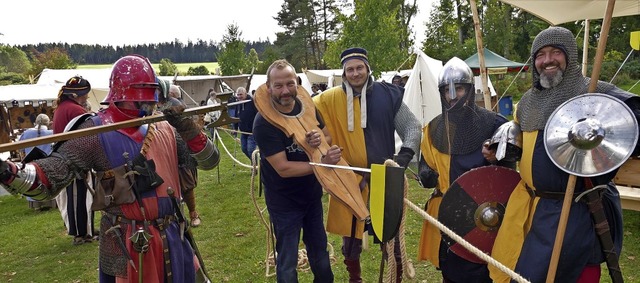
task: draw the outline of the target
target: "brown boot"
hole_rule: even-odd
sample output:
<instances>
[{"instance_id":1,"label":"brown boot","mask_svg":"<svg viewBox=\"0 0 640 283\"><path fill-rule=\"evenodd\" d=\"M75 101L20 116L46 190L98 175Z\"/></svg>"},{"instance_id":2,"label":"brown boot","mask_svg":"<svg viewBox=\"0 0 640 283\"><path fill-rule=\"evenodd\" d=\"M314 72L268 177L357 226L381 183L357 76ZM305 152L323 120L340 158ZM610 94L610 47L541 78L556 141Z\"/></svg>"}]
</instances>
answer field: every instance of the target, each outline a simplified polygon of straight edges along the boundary
<instances>
[{"instance_id":1,"label":"brown boot","mask_svg":"<svg viewBox=\"0 0 640 283\"><path fill-rule=\"evenodd\" d=\"M353 260L345 259L344 262L346 266L349 273L349 283L362 283L361 273L361 269L359 260Z\"/></svg>"}]
</instances>

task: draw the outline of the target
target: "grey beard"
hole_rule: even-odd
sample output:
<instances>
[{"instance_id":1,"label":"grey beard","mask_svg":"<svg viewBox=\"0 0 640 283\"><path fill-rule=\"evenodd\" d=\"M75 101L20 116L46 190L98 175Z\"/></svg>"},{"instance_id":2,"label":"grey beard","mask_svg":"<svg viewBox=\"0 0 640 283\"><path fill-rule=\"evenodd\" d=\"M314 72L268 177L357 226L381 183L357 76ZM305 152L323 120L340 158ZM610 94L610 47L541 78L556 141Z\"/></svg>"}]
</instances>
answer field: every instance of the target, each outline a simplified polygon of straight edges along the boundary
<instances>
[{"instance_id":1,"label":"grey beard","mask_svg":"<svg viewBox=\"0 0 640 283\"><path fill-rule=\"evenodd\" d=\"M540 74L540 84L543 88L547 89L552 88L556 86L562 81L563 77L564 74L562 70L558 70L553 76L549 76L545 74L544 73Z\"/></svg>"}]
</instances>

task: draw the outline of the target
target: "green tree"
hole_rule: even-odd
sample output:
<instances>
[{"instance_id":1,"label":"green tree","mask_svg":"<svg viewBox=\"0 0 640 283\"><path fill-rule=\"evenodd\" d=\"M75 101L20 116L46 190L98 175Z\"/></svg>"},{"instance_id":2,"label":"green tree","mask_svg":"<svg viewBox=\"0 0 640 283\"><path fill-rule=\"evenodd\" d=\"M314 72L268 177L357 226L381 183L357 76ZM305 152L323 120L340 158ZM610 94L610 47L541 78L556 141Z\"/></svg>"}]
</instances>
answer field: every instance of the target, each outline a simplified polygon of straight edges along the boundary
<instances>
[{"instance_id":1,"label":"green tree","mask_svg":"<svg viewBox=\"0 0 640 283\"><path fill-rule=\"evenodd\" d=\"M400 7L391 7L391 0L356 0L355 5L354 14L347 17L341 17L344 24L340 38L337 41L330 43L324 57L325 61L330 68L341 68L339 55L341 51L347 48L357 46L367 49L369 54L369 61L374 75L378 75L381 71L394 70L398 68L409 55L409 50L401 48L401 42L403 42L403 28L402 23L398 21L397 14Z\"/></svg>"},{"instance_id":2,"label":"green tree","mask_svg":"<svg viewBox=\"0 0 640 283\"><path fill-rule=\"evenodd\" d=\"M283 56L278 52L277 47L273 46L268 46L265 50L262 55L262 59L261 63L258 68L255 72L257 74L266 74L266 72L268 68L274 61L278 59L283 58Z\"/></svg>"},{"instance_id":3,"label":"green tree","mask_svg":"<svg viewBox=\"0 0 640 283\"><path fill-rule=\"evenodd\" d=\"M0 45L0 71L16 73L27 73L31 68L31 63L30 63L26 53L21 50L17 48L4 45Z\"/></svg>"},{"instance_id":4,"label":"green tree","mask_svg":"<svg viewBox=\"0 0 640 283\"><path fill-rule=\"evenodd\" d=\"M169 59L168 58L164 58L160 60L159 69L159 75L162 76L173 76L177 73L178 69L176 65Z\"/></svg>"},{"instance_id":5,"label":"green tree","mask_svg":"<svg viewBox=\"0 0 640 283\"><path fill-rule=\"evenodd\" d=\"M0 85L22 84L30 82L29 81L26 76L32 67L30 62L25 52L15 47L0 45Z\"/></svg>"},{"instance_id":6,"label":"green tree","mask_svg":"<svg viewBox=\"0 0 640 283\"><path fill-rule=\"evenodd\" d=\"M242 33L237 24L229 24L227 27L227 33L223 35L221 51L216 55L222 75L236 75L241 74L245 71L247 64L247 59L244 50L246 44L241 40Z\"/></svg>"},{"instance_id":7,"label":"green tree","mask_svg":"<svg viewBox=\"0 0 640 283\"><path fill-rule=\"evenodd\" d=\"M282 9L275 18L280 26L286 30L277 34L275 45L279 47L285 58L297 68L312 68L317 69L324 68L325 65L322 59L327 47L327 41L336 38L338 24L337 17L338 9L335 0L286 0L282 6Z\"/></svg>"},{"instance_id":8,"label":"green tree","mask_svg":"<svg viewBox=\"0 0 640 283\"><path fill-rule=\"evenodd\" d=\"M47 68L52 69L75 69L78 65L68 56L67 51L61 48L57 47L56 48L48 49L43 52L38 52L34 50L32 53L32 67L28 75L37 76L41 73L43 69Z\"/></svg>"},{"instance_id":9,"label":"green tree","mask_svg":"<svg viewBox=\"0 0 640 283\"><path fill-rule=\"evenodd\" d=\"M249 73L253 71L255 73L261 63L257 52L254 48L251 48L247 57L247 67L245 73Z\"/></svg>"},{"instance_id":10,"label":"green tree","mask_svg":"<svg viewBox=\"0 0 640 283\"><path fill-rule=\"evenodd\" d=\"M197 67L189 67L187 73L188 76L205 75L209 75L211 74L209 70L203 65L201 65Z\"/></svg>"}]
</instances>

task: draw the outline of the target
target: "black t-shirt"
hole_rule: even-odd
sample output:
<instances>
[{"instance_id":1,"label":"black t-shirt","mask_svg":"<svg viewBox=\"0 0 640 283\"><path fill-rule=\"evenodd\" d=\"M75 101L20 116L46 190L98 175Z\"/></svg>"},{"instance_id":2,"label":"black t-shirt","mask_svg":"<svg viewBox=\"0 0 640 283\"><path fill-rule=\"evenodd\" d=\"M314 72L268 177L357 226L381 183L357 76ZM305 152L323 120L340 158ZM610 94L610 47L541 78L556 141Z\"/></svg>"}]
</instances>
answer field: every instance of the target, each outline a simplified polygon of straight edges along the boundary
<instances>
[{"instance_id":1,"label":"black t-shirt","mask_svg":"<svg viewBox=\"0 0 640 283\"><path fill-rule=\"evenodd\" d=\"M314 174L298 177L282 178L265 158L275 154L284 151L289 161L310 161L303 148L296 143L293 139L288 137L279 129L271 124L259 113L255 117L253 128L253 135L257 145L260 150L261 157L260 166L262 182L265 188L265 200L270 209L302 209L306 208L309 202L314 201L322 196L322 187L316 178ZM300 102L296 100L296 104L293 111L284 115L294 116L301 112ZM320 129L324 127L323 123L319 122ZM315 117L319 117L318 112Z\"/></svg>"}]
</instances>

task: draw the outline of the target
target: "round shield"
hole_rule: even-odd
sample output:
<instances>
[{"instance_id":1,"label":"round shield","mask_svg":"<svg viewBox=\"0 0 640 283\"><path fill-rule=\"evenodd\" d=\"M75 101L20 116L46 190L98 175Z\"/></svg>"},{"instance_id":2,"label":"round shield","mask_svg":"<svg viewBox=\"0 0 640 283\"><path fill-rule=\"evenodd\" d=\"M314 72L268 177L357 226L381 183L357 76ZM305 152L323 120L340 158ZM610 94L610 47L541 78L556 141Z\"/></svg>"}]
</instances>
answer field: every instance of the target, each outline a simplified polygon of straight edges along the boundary
<instances>
[{"instance_id":1,"label":"round shield","mask_svg":"<svg viewBox=\"0 0 640 283\"><path fill-rule=\"evenodd\" d=\"M582 177L590 177L610 172L621 166L630 156L638 139L638 124L630 108L621 101L611 96L598 93L587 93L568 100L559 106L550 116L545 127L544 138L544 145L548 155L554 164L567 173Z\"/></svg>"},{"instance_id":2,"label":"round shield","mask_svg":"<svg viewBox=\"0 0 640 283\"><path fill-rule=\"evenodd\" d=\"M454 181L443 197L439 209L439 215L438 220L443 224L477 248L490 255L499 228L503 218L507 202L511 194L521 179L519 173L513 169L497 166L486 166L473 169L463 174ZM442 238L455 254L469 261L477 263L486 263L462 246L443 233Z\"/></svg>"}]
</instances>

